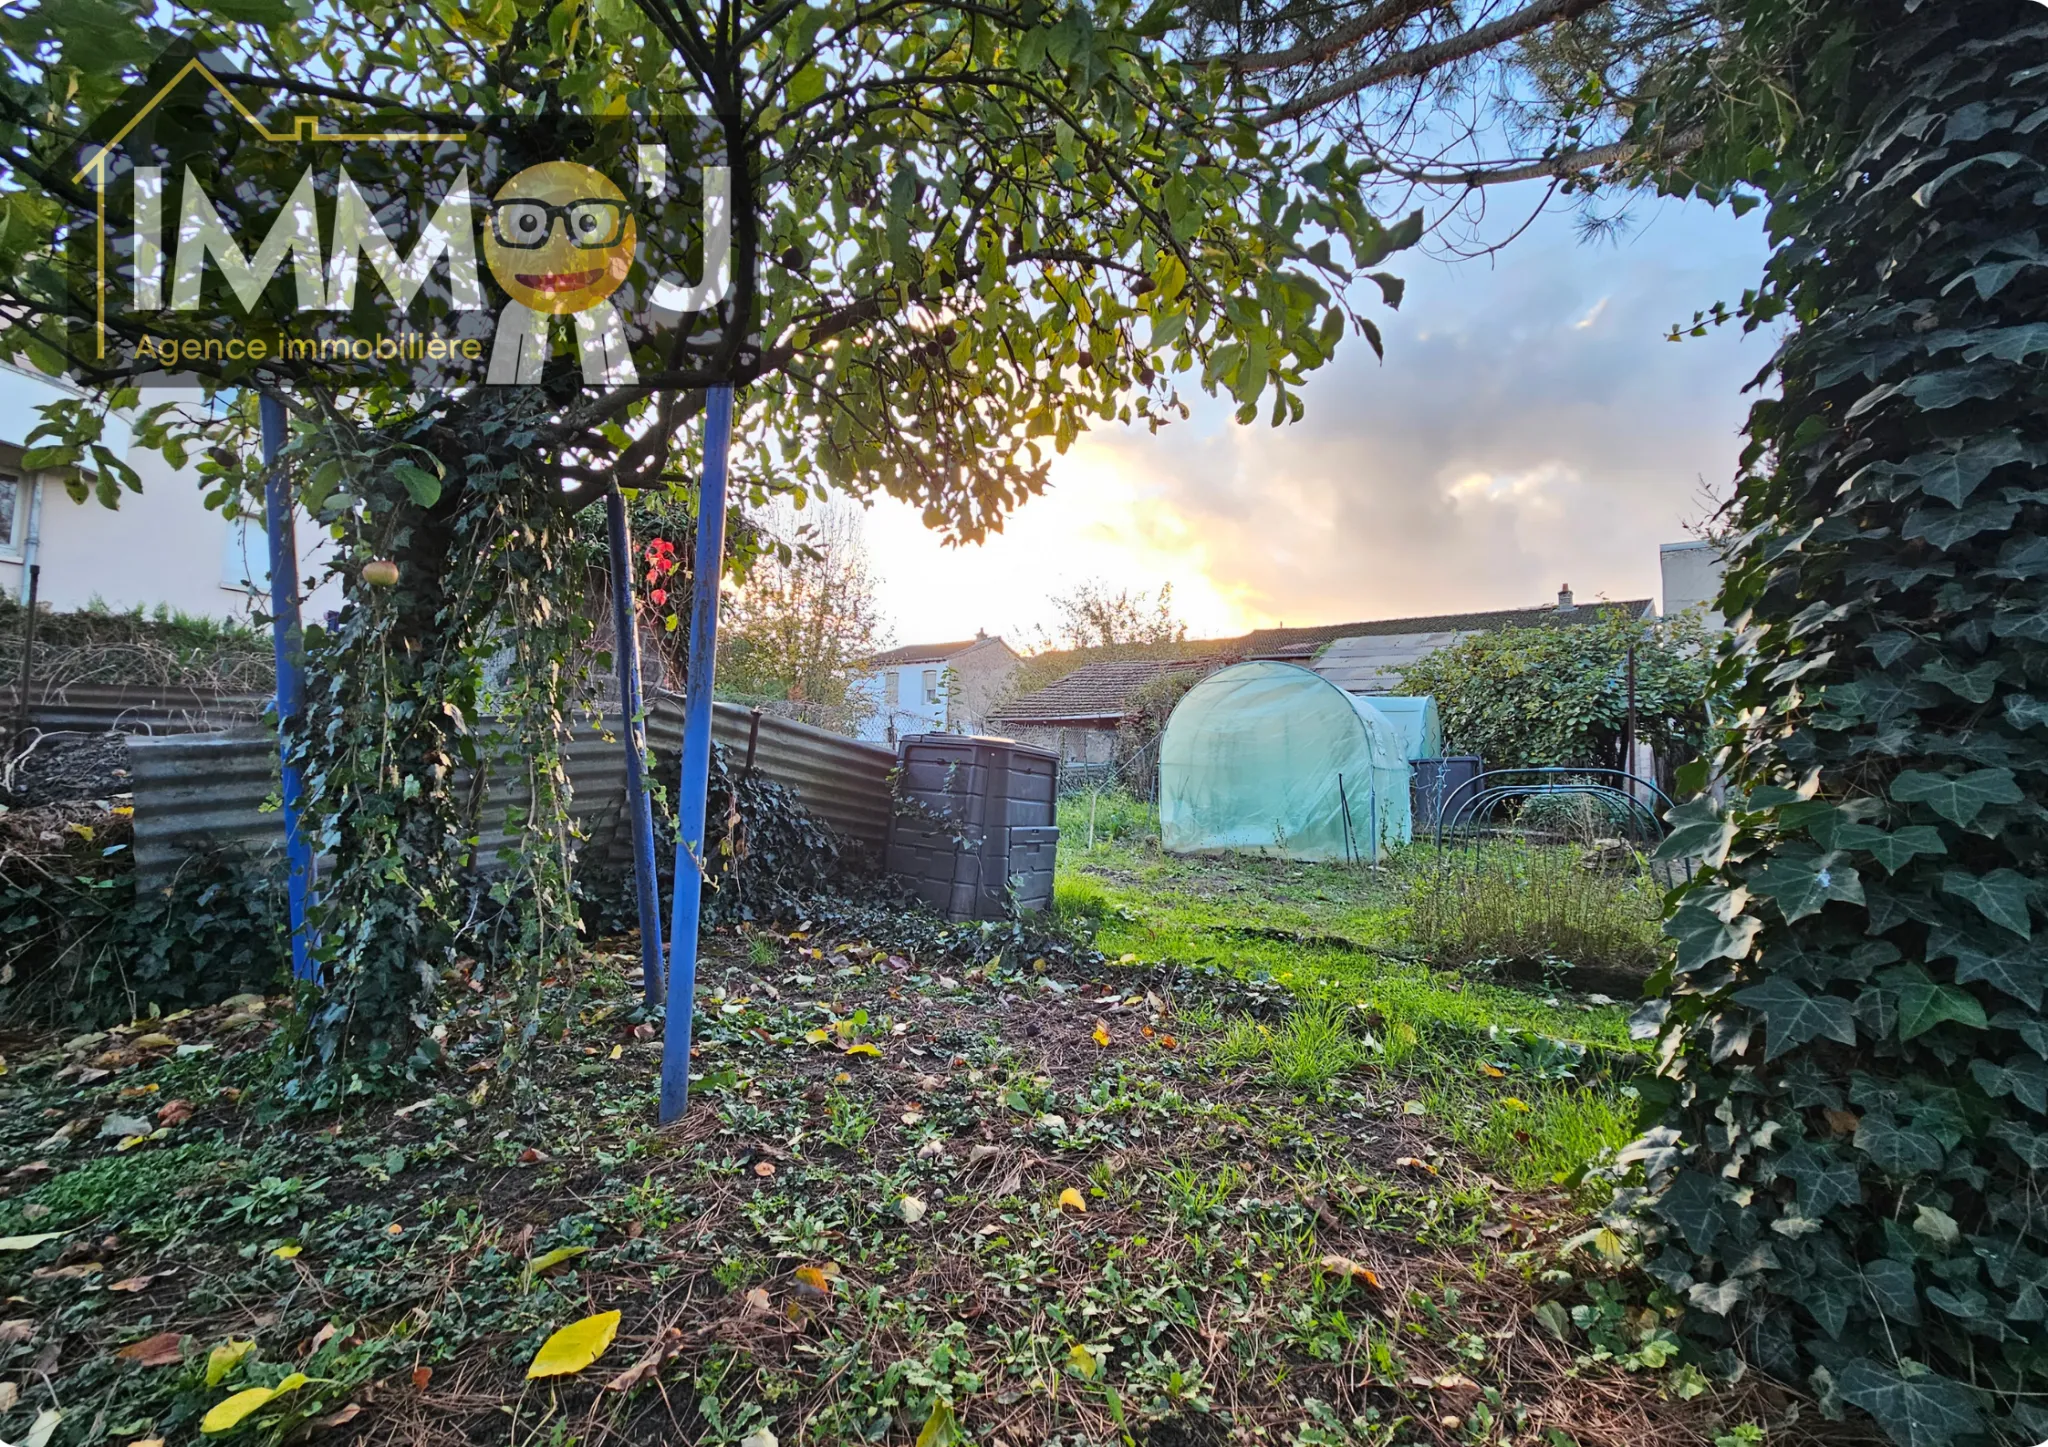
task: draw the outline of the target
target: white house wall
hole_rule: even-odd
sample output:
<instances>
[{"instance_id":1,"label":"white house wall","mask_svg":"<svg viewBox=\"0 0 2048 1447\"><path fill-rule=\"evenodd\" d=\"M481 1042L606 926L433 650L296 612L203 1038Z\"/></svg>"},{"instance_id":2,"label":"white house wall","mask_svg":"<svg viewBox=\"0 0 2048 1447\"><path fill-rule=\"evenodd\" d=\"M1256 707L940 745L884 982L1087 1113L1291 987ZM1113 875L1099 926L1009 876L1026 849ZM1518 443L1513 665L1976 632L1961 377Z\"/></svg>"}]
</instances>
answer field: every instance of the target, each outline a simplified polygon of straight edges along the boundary
<instances>
[{"instance_id":1,"label":"white house wall","mask_svg":"<svg viewBox=\"0 0 2048 1447\"><path fill-rule=\"evenodd\" d=\"M93 499L74 503L55 474L43 474L35 561L40 565L39 599L53 611L74 611L99 603L116 610L165 608L190 615L220 619L248 619L268 612L267 545L259 519L234 524L204 506L205 484L194 469L172 470L160 454L133 446L129 419L119 413L109 420L106 444L123 454L143 480L140 494L122 489L119 508L109 510ZM73 394L63 383L0 366L0 442L22 449L39 421L37 405ZM13 544L0 550L0 589L16 601L26 596L25 559L35 488L35 474L23 476ZM326 533L301 511L296 526L303 579L332 548ZM340 585L329 581L301 601L309 621L341 605ZM147 399L153 404L168 397L160 392Z\"/></svg>"}]
</instances>

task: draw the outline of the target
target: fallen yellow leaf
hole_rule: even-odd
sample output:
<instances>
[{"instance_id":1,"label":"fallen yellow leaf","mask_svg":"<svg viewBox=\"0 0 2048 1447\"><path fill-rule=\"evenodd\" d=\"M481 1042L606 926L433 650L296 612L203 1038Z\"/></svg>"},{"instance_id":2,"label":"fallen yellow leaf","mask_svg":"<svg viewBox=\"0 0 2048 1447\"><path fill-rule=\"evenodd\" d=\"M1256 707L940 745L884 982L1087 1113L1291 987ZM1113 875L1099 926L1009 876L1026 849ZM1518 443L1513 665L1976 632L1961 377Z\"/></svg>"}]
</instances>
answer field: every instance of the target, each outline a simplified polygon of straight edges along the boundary
<instances>
[{"instance_id":1,"label":"fallen yellow leaf","mask_svg":"<svg viewBox=\"0 0 2048 1447\"><path fill-rule=\"evenodd\" d=\"M286 1244L275 1248L271 1254L275 1257L282 1260L292 1260L301 1254L302 1248L299 1244Z\"/></svg>"},{"instance_id":2,"label":"fallen yellow leaf","mask_svg":"<svg viewBox=\"0 0 2048 1447\"><path fill-rule=\"evenodd\" d=\"M209 1353L205 1377L206 1386L216 1386L256 1348L255 1340L238 1340L233 1338L214 1348Z\"/></svg>"},{"instance_id":3,"label":"fallen yellow leaf","mask_svg":"<svg viewBox=\"0 0 2048 1447\"><path fill-rule=\"evenodd\" d=\"M617 1060L622 1057L623 1049L623 1045L615 1045L613 1046L608 1058L612 1060Z\"/></svg>"},{"instance_id":4,"label":"fallen yellow leaf","mask_svg":"<svg viewBox=\"0 0 2048 1447\"><path fill-rule=\"evenodd\" d=\"M542 1345L528 1369L527 1377L531 1379L579 1373L602 1356L614 1339L621 1319L621 1311L613 1310L581 1319L556 1331Z\"/></svg>"},{"instance_id":5,"label":"fallen yellow leaf","mask_svg":"<svg viewBox=\"0 0 2048 1447\"><path fill-rule=\"evenodd\" d=\"M1112 1042L1112 1038L1105 1020L1098 1018L1092 1033L1093 1040L1101 1047L1108 1047Z\"/></svg>"},{"instance_id":6,"label":"fallen yellow leaf","mask_svg":"<svg viewBox=\"0 0 2048 1447\"><path fill-rule=\"evenodd\" d=\"M309 1380L303 1373L292 1373L275 1387L254 1387L235 1393L207 1412L201 1423L202 1434L215 1434L229 1430L274 1399L297 1389Z\"/></svg>"},{"instance_id":7,"label":"fallen yellow leaf","mask_svg":"<svg viewBox=\"0 0 2048 1447\"><path fill-rule=\"evenodd\" d=\"M529 1276L537 1276L555 1267L586 1253L589 1247L580 1245L557 1247L532 1260L527 1267Z\"/></svg>"},{"instance_id":8,"label":"fallen yellow leaf","mask_svg":"<svg viewBox=\"0 0 2048 1447\"><path fill-rule=\"evenodd\" d=\"M1506 1072L1491 1064L1481 1064L1481 1072L1489 1078L1504 1078Z\"/></svg>"},{"instance_id":9,"label":"fallen yellow leaf","mask_svg":"<svg viewBox=\"0 0 2048 1447\"><path fill-rule=\"evenodd\" d=\"M1075 1343L1069 1349L1069 1365L1081 1377L1088 1380L1093 1380L1101 1368L1099 1360L1089 1347L1080 1343Z\"/></svg>"},{"instance_id":10,"label":"fallen yellow leaf","mask_svg":"<svg viewBox=\"0 0 2048 1447\"><path fill-rule=\"evenodd\" d=\"M859 1043L846 1047L842 1053L846 1055L864 1055L880 1057L883 1053L880 1048L870 1043Z\"/></svg>"},{"instance_id":11,"label":"fallen yellow leaf","mask_svg":"<svg viewBox=\"0 0 2048 1447\"><path fill-rule=\"evenodd\" d=\"M1083 1213L1087 1212L1087 1205L1082 1195L1076 1188L1068 1187L1061 1192L1058 1200L1061 1207Z\"/></svg>"},{"instance_id":12,"label":"fallen yellow leaf","mask_svg":"<svg viewBox=\"0 0 2048 1447\"><path fill-rule=\"evenodd\" d=\"M1528 1103L1519 1098L1510 1096L1502 1098L1500 1104L1504 1107L1520 1113L1529 1113L1532 1108Z\"/></svg>"}]
</instances>

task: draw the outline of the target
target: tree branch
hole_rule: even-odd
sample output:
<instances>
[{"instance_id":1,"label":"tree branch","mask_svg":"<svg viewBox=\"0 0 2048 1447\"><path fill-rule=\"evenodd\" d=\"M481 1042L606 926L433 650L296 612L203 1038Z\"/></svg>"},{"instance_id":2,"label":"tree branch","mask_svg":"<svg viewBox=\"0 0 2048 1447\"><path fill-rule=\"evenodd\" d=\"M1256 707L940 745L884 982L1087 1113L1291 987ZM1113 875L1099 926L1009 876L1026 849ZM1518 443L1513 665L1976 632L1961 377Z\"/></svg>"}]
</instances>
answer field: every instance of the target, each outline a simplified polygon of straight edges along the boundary
<instances>
[{"instance_id":1,"label":"tree branch","mask_svg":"<svg viewBox=\"0 0 2048 1447\"><path fill-rule=\"evenodd\" d=\"M1647 156L1674 157L1695 148L1703 140L1704 130L1694 128L1656 142L1624 141L1558 153L1529 161L1491 164L1436 170L1383 167L1384 173L1403 181L1425 186L1476 188L1542 178L1565 179L1599 168L1628 162Z\"/></svg>"},{"instance_id":2,"label":"tree branch","mask_svg":"<svg viewBox=\"0 0 2048 1447\"><path fill-rule=\"evenodd\" d=\"M1368 8L1364 13L1336 27L1325 35L1305 40L1284 50L1252 53L1226 53L1219 57L1234 73L1246 74L1318 63L1334 58L1376 31L1390 31L1436 6L1439 0L1383 0L1382 4Z\"/></svg>"},{"instance_id":3,"label":"tree branch","mask_svg":"<svg viewBox=\"0 0 2048 1447\"><path fill-rule=\"evenodd\" d=\"M1301 119L1334 103L1391 80L1421 76L1453 61L1488 50L1504 42L1560 21L1568 20L1606 4L1609 0L1534 0L1530 5L1488 24L1389 56L1301 95L1265 113L1261 121L1267 125Z\"/></svg>"}]
</instances>

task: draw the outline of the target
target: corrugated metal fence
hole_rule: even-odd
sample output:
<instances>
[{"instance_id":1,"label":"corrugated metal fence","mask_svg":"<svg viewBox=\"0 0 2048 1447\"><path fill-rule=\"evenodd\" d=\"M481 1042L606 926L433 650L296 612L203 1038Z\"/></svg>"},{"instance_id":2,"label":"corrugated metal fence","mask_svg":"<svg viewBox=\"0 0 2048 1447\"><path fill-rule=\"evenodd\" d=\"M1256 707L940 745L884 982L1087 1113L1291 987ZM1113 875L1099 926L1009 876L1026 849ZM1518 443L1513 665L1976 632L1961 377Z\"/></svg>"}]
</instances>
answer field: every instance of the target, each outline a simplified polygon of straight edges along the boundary
<instances>
[{"instance_id":1,"label":"corrugated metal fence","mask_svg":"<svg viewBox=\"0 0 2048 1447\"><path fill-rule=\"evenodd\" d=\"M266 730L129 739L137 881L150 887L171 878L182 860L199 853L233 850L256 854L282 850L283 824L273 804L279 787L276 741ZM753 713L734 704L714 706L714 739L726 747L735 766L743 762L752 736L756 769L789 787L826 825L880 853L892 809L889 776L895 762L893 751L788 720L761 715L756 738ZM580 729L564 753L573 795L570 811L589 840L585 850L608 861L630 858L630 843L622 819L624 796L623 748L614 719L609 730ZM513 839L509 814L528 797L511 767L491 769L475 814L475 862L487 871ZM681 744L681 698L663 693L650 710L649 735L663 781L672 775ZM466 771L456 781L456 797L469 798L475 782Z\"/></svg>"},{"instance_id":2,"label":"corrugated metal fence","mask_svg":"<svg viewBox=\"0 0 2048 1447\"><path fill-rule=\"evenodd\" d=\"M51 682L32 684L28 724L47 733L61 730L99 733L111 730L148 734L208 732L250 723L260 719L269 700L264 695L229 695L169 686L85 684ZM12 727L19 699L19 683L0 684L0 729Z\"/></svg>"}]
</instances>

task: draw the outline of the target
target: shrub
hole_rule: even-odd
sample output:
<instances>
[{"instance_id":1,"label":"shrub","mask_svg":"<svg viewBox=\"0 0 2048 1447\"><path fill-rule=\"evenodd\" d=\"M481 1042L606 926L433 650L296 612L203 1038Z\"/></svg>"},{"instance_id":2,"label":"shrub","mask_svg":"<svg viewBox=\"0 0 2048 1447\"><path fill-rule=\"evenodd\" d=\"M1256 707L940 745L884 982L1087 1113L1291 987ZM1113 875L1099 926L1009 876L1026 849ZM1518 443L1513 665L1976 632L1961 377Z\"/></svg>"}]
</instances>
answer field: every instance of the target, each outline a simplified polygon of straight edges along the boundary
<instances>
[{"instance_id":1,"label":"shrub","mask_svg":"<svg viewBox=\"0 0 2048 1447\"><path fill-rule=\"evenodd\" d=\"M1469 848L1446 850L1424 865L1413 886L1410 924L1413 940L1439 963L1461 967L1487 961L1539 966L1554 964L1648 976L1663 954L1660 942L1661 893L1648 875L1632 871L1616 873L1601 867L1577 846L1490 841Z\"/></svg>"}]
</instances>

